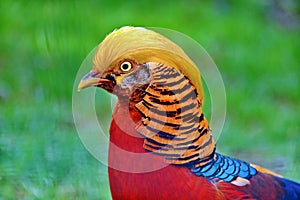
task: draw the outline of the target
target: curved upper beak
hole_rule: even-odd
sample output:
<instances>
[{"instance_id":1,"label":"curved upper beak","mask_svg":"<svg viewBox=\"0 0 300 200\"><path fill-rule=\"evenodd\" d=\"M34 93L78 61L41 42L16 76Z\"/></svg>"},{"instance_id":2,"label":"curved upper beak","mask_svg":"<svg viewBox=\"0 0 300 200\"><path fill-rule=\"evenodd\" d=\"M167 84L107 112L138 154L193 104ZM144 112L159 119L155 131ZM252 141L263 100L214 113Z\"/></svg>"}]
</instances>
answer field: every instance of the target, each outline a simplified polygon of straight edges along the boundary
<instances>
[{"instance_id":1,"label":"curved upper beak","mask_svg":"<svg viewBox=\"0 0 300 200\"><path fill-rule=\"evenodd\" d=\"M98 77L99 75L99 73L95 73L91 71L82 78L78 86L78 91L79 91L85 88L92 86L96 86L101 84L102 83L109 81L109 80Z\"/></svg>"}]
</instances>

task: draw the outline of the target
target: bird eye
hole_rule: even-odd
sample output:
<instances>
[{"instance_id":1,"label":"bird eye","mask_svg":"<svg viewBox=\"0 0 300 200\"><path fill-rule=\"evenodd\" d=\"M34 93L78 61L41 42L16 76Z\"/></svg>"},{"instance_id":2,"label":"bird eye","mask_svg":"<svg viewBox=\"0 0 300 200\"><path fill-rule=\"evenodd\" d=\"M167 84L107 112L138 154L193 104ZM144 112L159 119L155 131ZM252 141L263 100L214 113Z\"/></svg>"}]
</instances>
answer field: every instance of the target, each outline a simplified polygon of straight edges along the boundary
<instances>
[{"instance_id":1,"label":"bird eye","mask_svg":"<svg viewBox=\"0 0 300 200\"><path fill-rule=\"evenodd\" d=\"M132 66L132 64L130 62L126 61L124 62L120 65L120 69L124 72L127 72L131 70Z\"/></svg>"}]
</instances>

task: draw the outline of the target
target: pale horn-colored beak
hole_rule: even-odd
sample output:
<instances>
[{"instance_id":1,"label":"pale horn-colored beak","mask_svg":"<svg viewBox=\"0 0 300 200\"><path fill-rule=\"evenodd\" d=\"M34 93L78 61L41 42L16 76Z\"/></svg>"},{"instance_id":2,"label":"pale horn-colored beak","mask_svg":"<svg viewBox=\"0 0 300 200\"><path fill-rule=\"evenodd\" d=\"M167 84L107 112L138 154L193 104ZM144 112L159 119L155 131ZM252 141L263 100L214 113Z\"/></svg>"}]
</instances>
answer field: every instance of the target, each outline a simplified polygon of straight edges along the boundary
<instances>
[{"instance_id":1,"label":"pale horn-colored beak","mask_svg":"<svg viewBox=\"0 0 300 200\"><path fill-rule=\"evenodd\" d=\"M105 79L97 77L98 73L94 73L90 72L91 73L86 74L81 80L78 86L78 92L83 89L91 86L96 86L101 84L102 83L109 81L108 79Z\"/></svg>"}]
</instances>

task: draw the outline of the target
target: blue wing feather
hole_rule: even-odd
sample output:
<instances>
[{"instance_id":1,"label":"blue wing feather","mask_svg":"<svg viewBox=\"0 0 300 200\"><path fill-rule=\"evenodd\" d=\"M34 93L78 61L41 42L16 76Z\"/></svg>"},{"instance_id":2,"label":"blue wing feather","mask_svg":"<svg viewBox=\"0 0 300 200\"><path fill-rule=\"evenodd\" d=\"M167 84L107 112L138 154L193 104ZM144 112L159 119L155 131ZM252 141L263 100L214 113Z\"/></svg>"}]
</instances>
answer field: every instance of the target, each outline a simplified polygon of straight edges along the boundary
<instances>
[{"instance_id":1,"label":"blue wing feather","mask_svg":"<svg viewBox=\"0 0 300 200\"><path fill-rule=\"evenodd\" d=\"M290 180L279 177L275 177L281 185L284 191L285 191L285 195L282 198L282 200L299 200L300 198L300 184Z\"/></svg>"},{"instance_id":2,"label":"blue wing feather","mask_svg":"<svg viewBox=\"0 0 300 200\"><path fill-rule=\"evenodd\" d=\"M256 170L251 166L247 163L243 161L225 156L220 154L216 153L214 159L210 162L203 166L198 167L194 168L191 168L191 171L195 173L198 176L202 176L211 179L217 178L222 180L226 182L230 182L234 180L238 177L242 177L247 179L249 180L252 176L256 174Z\"/></svg>"}]
</instances>

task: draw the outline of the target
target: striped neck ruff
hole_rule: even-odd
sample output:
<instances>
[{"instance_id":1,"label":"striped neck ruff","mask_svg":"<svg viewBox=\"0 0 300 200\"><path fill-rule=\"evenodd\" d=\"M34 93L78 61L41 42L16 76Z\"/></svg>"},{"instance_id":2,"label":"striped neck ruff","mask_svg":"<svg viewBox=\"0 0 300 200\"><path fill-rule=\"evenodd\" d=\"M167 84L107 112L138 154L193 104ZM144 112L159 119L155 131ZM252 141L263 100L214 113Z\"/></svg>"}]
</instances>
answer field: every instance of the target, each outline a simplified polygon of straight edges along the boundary
<instances>
[{"instance_id":1,"label":"striped neck ruff","mask_svg":"<svg viewBox=\"0 0 300 200\"><path fill-rule=\"evenodd\" d=\"M140 99L140 101L134 103L135 108L142 116L141 121L137 123L137 130L144 138L144 148L149 151L164 156L165 162L177 165L183 165L191 167L195 167L202 166L209 162L213 159L215 152L215 143L211 135L208 123L203 114L201 108L202 102L198 97L197 90L187 77L178 70L170 67L153 63L147 63L146 66L149 70L151 75L151 81L143 93L142 98L130 98L133 99Z\"/></svg>"}]
</instances>

